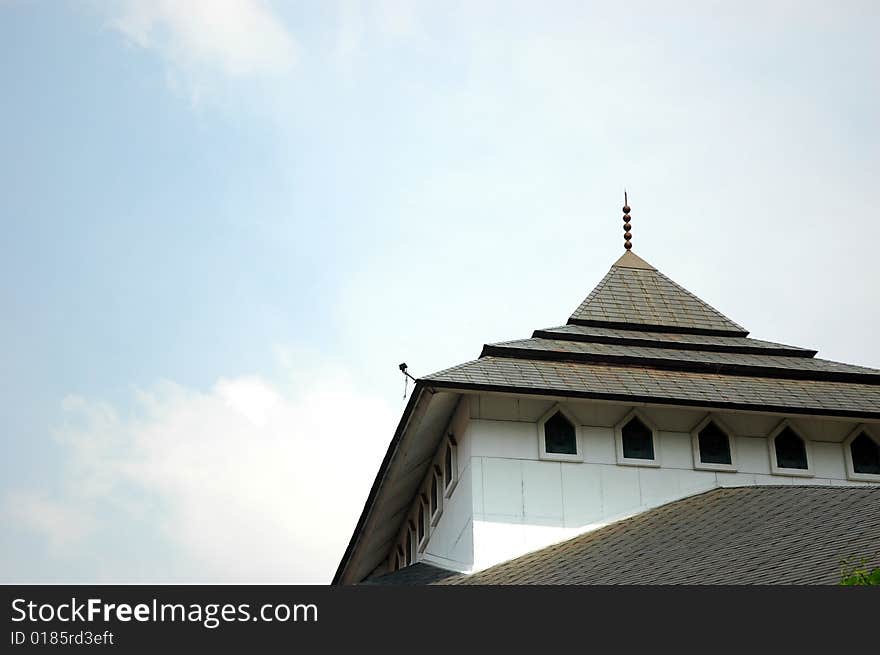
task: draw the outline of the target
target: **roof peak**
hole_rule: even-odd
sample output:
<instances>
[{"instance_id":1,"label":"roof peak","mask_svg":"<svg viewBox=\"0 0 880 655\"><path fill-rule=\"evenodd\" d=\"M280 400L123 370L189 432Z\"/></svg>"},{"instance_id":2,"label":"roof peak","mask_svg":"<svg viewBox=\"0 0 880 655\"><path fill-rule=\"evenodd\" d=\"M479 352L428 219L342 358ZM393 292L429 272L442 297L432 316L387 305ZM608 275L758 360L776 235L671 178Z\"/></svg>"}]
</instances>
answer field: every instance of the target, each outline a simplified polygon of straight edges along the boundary
<instances>
[{"instance_id":1,"label":"roof peak","mask_svg":"<svg viewBox=\"0 0 880 655\"><path fill-rule=\"evenodd\" d=\"M656 271L657 269L630 250L627 250L611 267L640 269Z\"/></svg>"},{"instance_id":2,"label":"roof peak","mask_svg":"<svg viewBox=\"0 0 880 655\"><path fill-rule=\"evenodd\" d=\"M616 328L725 336L747 336L748 331L675 282L631 251L627 251L612 266L605 276L569 318L569 324Z\"/></svg>"}]
</instances>

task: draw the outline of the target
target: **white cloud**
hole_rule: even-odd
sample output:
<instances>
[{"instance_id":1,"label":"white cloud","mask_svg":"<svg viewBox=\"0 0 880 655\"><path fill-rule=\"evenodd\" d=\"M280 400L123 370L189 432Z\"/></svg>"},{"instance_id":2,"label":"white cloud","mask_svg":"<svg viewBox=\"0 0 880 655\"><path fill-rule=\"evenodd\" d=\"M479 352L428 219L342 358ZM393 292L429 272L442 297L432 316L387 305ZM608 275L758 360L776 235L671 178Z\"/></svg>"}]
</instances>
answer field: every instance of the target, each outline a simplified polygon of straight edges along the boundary
<instances>
[{"instance_id":1,"label":"white cloud","mask_svg":"<svg viewBox=\"0 0 880 655\"><path fill-rule=\"evenodd\" d=\"M166 382L138 394L136 415L121 418L106 403L70 396L63 405L68 422L56 434L66 453L63 489L53 497L24 490L7 496L4 508L9 527L22 528L44 539L48 557L63 557L81 577L96 553L104 567L93 575L111 581L299 582L328 583L348 540L392 432L396 413L380 400L357 391L341 371L294 370L289 384L277 385L255 376L221 379L205 392ZM118 557L119 540L138 562L137 570ZM145 544L161 543L161 548L145 548ZM124 533L121 524L136 526Z\"/></svg>"},{"instance_id":2,"label":"white cloud","mask_svg":"<svg viewBox=\"0 0 880 655\"><path fill-rule=\"evenodd\" d=\"M7 495L3 508L4 514L12 520L46 537L48 550L54 555L59 555L66 549L77 544L94 529L94 518L77 507L63 502L58 502L43 495L31 492L15 492Z\"/></svg>"},{"instance_id":3,"label":"white cloud","mask_svg":"<svg viewBox=\"0 0 880 655\"><path fill-rule=\"evenodd\" d=\"M416 8L413 0L380 0L376 3L377 15L377 24L381 33L391 36L405 37L414 35L418 30L418 21L416 17Z\"/></svg>"},{"instance_id":4,"label":"white cloud","mask_svg":"<svg viewBox=\"0 0 880 655\"><path fill-rule=\"evenodd\" d=\"M419 15L421 9L414 0L375 0L369 3L362 0L337 0L337 22L335 34L335 61L347 73L351 73L357 63L378 43L388 43L394 41L403 41L425 37L425 31Z\"/></svg>"},{"instance_id":5,"label":"white cloud","mask_svg":"<svg viewBox=\"0 0 880 655\"><path fill-rule=\"evenodd\" d=\"M174 65L191 72L204 66L232 76L269 73L285 73L295 64L297 50L296 43L283 24L263 0L124 0L110 16L109 24L138 46L158 51Z\"/></svg>"}]
</instances>

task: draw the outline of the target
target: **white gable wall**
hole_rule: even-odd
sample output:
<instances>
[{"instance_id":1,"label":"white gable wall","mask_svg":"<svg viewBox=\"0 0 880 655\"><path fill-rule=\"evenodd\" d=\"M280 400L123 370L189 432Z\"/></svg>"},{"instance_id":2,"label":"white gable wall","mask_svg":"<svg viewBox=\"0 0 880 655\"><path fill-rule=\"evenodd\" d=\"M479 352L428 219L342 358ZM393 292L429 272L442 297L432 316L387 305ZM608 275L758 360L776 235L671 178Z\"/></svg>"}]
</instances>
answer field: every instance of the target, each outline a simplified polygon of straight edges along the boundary
<instances>
[{"instance_id":1,"label":"white gable wall","mask_svg":"<svg viewBox=\"0 0 880 655\"><path fill-rule=\"evenodd\" d=\"M811 442L814 477L772 476L767 435L783 420L784 416L723 412L714 413L735 433L738 472L695 471L690 431L708 414L703 410L640 406L640 411L657 426L660 467L617 465L613 428L634 406L563 399L561 403L576 420L583 463L539 460L537 420L554 405L555 401L491 394L465 396L457 412L460 481L428 543L422 560L459 571L479 570L674 500L722 486L785 484L856 485L866 483L847 480L842 442L858 423L818 419L792 419L793 426Z\"/></svg>"},{"instance_id":2,"label":"white gable wall","mask_svg":"<svg viewBox=\"0 0 880 655\"><path fill-rule=\"evenodd\" d=\"M441 517L432 530L427 546L419 555L420 561L428 562L444 568L462 571L470 569L474 560L473 547L473 506L472 441L470 433L470 407L467 398L463 398L456 409L447 431L453 435L457 445L457 461L458 481L448 498L444 492ZM436 458L436 464L442 467L445 438ZM427 479L423 486L426 494L429 483Z\"/></svg>"}]
</instances>

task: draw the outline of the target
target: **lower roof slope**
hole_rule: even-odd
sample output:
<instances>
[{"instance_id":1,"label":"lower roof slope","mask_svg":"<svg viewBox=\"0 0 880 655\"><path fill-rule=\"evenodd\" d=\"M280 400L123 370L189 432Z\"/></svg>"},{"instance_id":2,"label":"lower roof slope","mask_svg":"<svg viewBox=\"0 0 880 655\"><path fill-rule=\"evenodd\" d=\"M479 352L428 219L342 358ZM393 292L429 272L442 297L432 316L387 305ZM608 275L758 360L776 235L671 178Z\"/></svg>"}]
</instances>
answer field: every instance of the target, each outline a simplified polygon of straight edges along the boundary
<instances>
[{"instance_id":1,"label":"lower roof slope","mask_svg":"<svg viewBox=\"0 0 880 655\"><path fill-rule=\"evenodd\" d=\"M375 578L365 580L360 584L369 585L392 586L407 586L430 585L438 584L445 580L462 576L458 573L427 564L419 562L398 570L392 573Z\"/></svg>"},{"instance_id":2,"label":"lower roof slope","mask_svg":"<svg viewBox=\"0 0 880 655\"><path fill-rule=\"evenodd\" d=\"M758 487L721 488L680 500L471 575L441 575L438 568L420 565L419 576L433 584L513 585L547 584L838 584L843 561L865 561L869 567L880 566L880 487L764 486ZM405 584L406 568L375 581L382 584Z\"/></svg>"}]
</instances>

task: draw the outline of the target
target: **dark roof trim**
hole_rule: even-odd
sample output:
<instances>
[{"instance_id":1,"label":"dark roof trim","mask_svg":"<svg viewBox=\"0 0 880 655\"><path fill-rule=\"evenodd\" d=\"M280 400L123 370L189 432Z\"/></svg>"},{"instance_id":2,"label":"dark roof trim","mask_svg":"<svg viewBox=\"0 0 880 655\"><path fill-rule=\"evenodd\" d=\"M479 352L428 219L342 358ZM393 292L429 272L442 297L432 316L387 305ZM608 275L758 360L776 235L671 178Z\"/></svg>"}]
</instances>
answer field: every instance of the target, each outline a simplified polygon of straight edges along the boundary
<instances>
[{"instance_id":1,"label":"dark roof trim","mask_svg":"<svg viewBox=\"0 0 880 655\"><path fill-rule=\"evenodd\" d=\"M871 412L782 406L751 403L740 403L721 401L708 401L648 396L594 392L585 392L557 389L540 389L536 388L459 382L428 379L418 381L432 388L452 389L463 391L477 391L496 392L537 396L565 397L637 404L666 405L710 408L760 412L765 413L769 412L790 415L803 415L861 419L880 419L880 410Z\"/></svg>"},{"instance_id":2,"label":"dark roof trim","mask_svg":"<svg viewBox=\"0 0 880 655\"><path fill-rule=\"evenodd\" d=\"M748 336L749 331L722 330L688 327L620 322L568 318L567 324L589 327L601 327L630 330L702 335L709 336L721 336L744 337Z\"/></svg>"},{"instance_id":3,"label":"dark roof trim","mask_svg":"<svg viewBox=\"0 0 880 655\"><path fill-rule=\"evenodd\" d=\"M811 358L819 353L815 350L792 348L778 348L750 346L730 344L702 344L686 342L664 341L640 338L599 335L592 335L555 332L551 330L535 330L531 337L556 340L635 346L662 348L681 350L690 350L733 353L740 354L771 355Z\"/></svg>"},{"instance_id":4,"label":"dark roof trim","mask_svg":"<svg viewBox=\"0 0 880 655\"><path fill-rule=\"evenodd\" d=\"M713 363L627 355L579 353L540 350L485 344L480 357L493 356L503 358L582 363L608 363L618 365L648 367L664 370L674 370L740 376L853 383L872 385L880 385L880 374L793 369L779 367Z\"/></svg>"},{"instance_id":5,"label":"dark roof trim","mask_svg":"<svg viewBox=\"0 0 880 655\"><path fill-rule=\"evenodd\" d=\"M463 575L453 570L444 569L424 562L418 562L399 570L376 577L363 580L358 584L365 585L431 585L446 580L459 578Z\"/></svg>"},{"instance_id":6,"label":"dark roof trim","mask_svg":"<svg viewBox=\"0 0 880 655\"><path fill-rule=\"evenodd\" d=\"M340 585L344 573L352 555L360 539L361 533L369 517L375 500L381 487L388 469L404 432L409 423L412 414L418 402L421 398L426 388L422 381L416 381L413 391L401 417L400 421L376 476L358 521L332 581L331 585Z\"/></svg>"}]
</instances>

